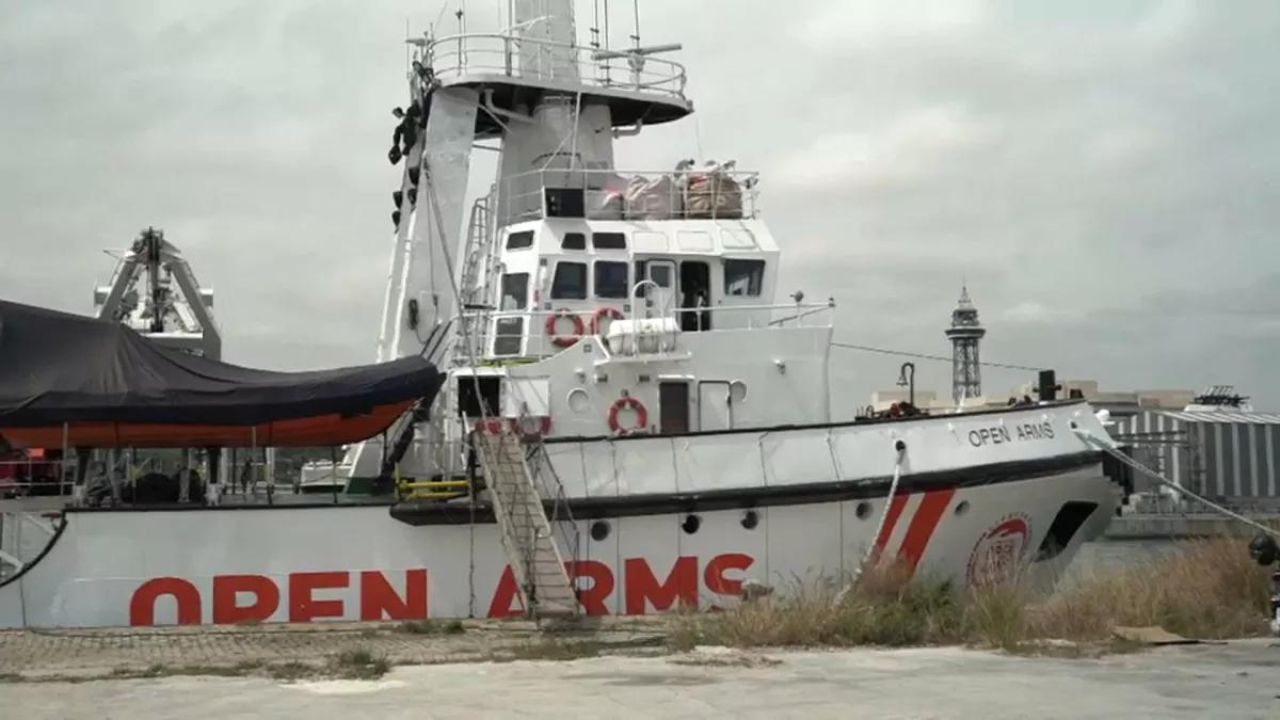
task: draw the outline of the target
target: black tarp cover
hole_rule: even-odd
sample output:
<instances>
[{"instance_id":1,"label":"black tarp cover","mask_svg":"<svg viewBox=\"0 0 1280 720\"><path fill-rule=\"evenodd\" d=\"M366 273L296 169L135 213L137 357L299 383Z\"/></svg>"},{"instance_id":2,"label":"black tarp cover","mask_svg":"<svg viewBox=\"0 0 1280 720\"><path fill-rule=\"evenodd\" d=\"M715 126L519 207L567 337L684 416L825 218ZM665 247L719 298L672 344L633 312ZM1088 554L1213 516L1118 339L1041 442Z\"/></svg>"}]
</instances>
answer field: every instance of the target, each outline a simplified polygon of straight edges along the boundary
<instances>
[{"instance_id":1,"label":"black tarp cover","mask_svg":"<svg viewBox=\"0 0 1280 720\"><path fill-rule=\"evenodd\" d=\"M352 415L368 412L376 407L435 396L442 378L432 364L416 356L374 365L319 371L285 373L252 369L206 359L159 346L121 324L0 300L0 428L36 427L81 422L194 425L251 425L331 414Z\"/></svg>"}]
</instances>

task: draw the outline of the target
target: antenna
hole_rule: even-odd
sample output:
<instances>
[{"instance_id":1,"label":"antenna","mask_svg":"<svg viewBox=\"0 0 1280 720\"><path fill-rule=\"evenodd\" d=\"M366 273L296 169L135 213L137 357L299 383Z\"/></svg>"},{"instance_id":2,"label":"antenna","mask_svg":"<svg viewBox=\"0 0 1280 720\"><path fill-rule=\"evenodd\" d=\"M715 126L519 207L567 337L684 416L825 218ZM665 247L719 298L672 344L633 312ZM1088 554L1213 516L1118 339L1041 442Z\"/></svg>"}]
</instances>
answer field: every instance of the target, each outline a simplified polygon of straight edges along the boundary
<instances>
[{"instance_id":1,"label":"antenna","mask_svg":"<svg viewBox=\"0 0 1280 720\"><path fill-rule=\"evenodd\" d=\"M590 46L594 49L600 49L599 24L599 10L600 12L599 0L594 0L593 5L593 25L589 29L590 39Z\"/></svg>"},{"instance_id":2,"label":"antenna","mask_svg":"<svg viewBox=\"0 0 1280 720\"><path fill-rule=\"evenodd\" d=\"M639 51L640 45L640 31L638 5L638 0L633 0L634 14L634 34L630 36L634 43L635 48Z\"/></svg>"},{"instance_id":3,"label":"antenna","mask_svg":"<svg viewBox=\"0 0 1280 720\"><path fill-rule=\"evenodd\" d=\"M683 49L680 43L669 44L646 47L637 46L631 49L614 51L606 49L594 51L591 56L592 60L597 61L619 58L626 58L631 71L632 82L638 90L642 85L642 76L647 56L667 52L677 51Z\"/></svg>"}]
</instances>

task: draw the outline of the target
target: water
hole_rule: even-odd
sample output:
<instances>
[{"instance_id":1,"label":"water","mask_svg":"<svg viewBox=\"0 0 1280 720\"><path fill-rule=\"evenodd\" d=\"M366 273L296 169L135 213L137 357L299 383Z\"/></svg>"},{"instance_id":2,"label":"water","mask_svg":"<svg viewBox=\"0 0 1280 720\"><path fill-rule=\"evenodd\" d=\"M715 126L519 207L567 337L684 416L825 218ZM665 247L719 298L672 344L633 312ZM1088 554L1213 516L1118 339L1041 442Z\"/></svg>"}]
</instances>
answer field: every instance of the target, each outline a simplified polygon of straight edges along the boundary
<instances>
[{"instance_id":1,"label":"water","mask_svg":"<svg viewBox=\"0 0 1280 720\"><path fill-rule=\"evenodd\" d=\"M1099 539L1082 545L1077 555L1061 577L1064 584L1128 567L1137 566L1167 557L1180 551L1182 543L1173 539L1113 540ZM1242 542L1241 552L1247 552Z\"/></svg>"}]
</instances>

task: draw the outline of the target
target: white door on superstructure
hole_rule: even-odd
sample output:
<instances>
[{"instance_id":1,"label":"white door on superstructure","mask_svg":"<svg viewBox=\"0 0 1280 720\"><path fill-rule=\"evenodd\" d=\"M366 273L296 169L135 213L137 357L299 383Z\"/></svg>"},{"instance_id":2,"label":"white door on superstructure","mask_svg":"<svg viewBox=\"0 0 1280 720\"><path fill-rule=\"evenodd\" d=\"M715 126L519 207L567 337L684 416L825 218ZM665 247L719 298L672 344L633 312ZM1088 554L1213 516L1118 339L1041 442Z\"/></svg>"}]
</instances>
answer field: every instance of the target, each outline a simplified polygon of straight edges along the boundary
<instances>
[{"instance_id":1,"label":"white door on superstructure","mask_svg":"<svg viewBox=\"0 0 1280 720\"><path fill-rule=\"evenodd\" d=\"M732 410L730 390L730 383L722 381L699 382L699 418L701 431L710 431L732 429Z\"/></svg>"},{"instance_id":2,"label":"white door on superstructure","mask_svg":"<svg viewBox=\"0 0 1280 720\"><path fill-rule=\"evenodd\" d=\"M645 263L645 279L649 280L658 287L646 285L646 299L647 315L654 317L671 316L675 310L676 272L674 260L652 260Z\"/></svg>"}]
</instances>

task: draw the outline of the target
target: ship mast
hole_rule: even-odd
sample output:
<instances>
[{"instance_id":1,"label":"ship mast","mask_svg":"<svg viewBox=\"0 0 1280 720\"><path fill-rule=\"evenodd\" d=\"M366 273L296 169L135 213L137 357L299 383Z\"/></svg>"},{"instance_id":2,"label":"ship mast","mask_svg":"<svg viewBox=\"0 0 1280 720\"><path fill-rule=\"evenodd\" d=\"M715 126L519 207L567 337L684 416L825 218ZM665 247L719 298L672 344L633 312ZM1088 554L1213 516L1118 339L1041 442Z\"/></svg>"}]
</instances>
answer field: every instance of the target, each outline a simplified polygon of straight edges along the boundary
<instances>
[{"instance_id":1,"label":"ship mast","mask_svg":"<svg viewBox=\"0 0 1280 720\"><path fill-rule=\"evenodd\" d=\"M410 40L416 59L430 71L435 87L425 86L418 75L410 73L410 96L422 105L427 124L405 159L401 207L386 295L378 358L383 361L414 354L430 354L439 365L448 365L453 344L445 340L460 311L454 293L462 278L467 246L464 208L473 145L477 140L498 139L500 147L498 181L490 205L489 236L544 203L541 193L546 171L607 170L614 168L613 138L638 133L643 126L676 120L692 112L692 103L684 97L684 67L652 56L680 49L680 45L638 46L622 51L603 49L577 44L572 0L515 0L509 4L510 25L499 33L464 32L451 36L429 36Z\"/></svg>"}]
</instances>

